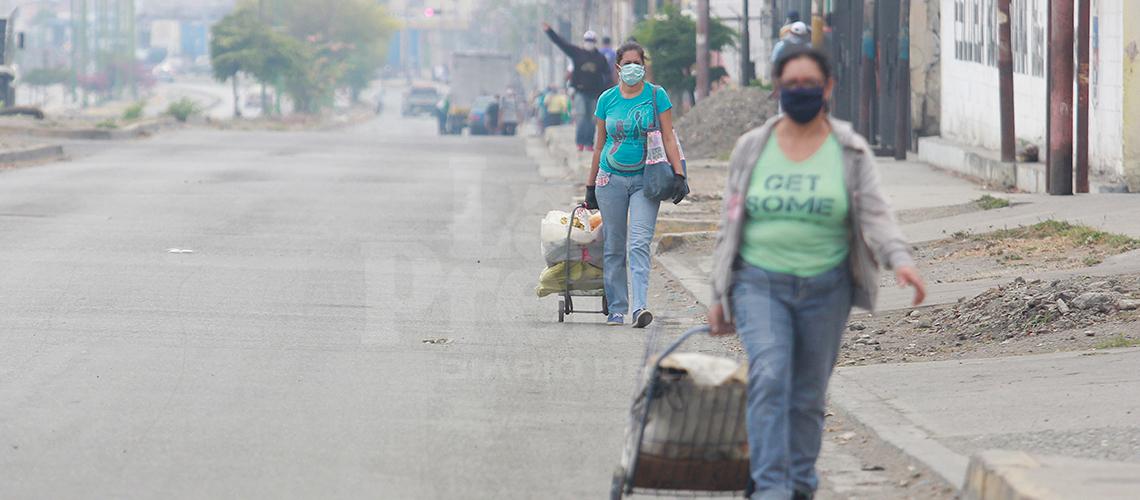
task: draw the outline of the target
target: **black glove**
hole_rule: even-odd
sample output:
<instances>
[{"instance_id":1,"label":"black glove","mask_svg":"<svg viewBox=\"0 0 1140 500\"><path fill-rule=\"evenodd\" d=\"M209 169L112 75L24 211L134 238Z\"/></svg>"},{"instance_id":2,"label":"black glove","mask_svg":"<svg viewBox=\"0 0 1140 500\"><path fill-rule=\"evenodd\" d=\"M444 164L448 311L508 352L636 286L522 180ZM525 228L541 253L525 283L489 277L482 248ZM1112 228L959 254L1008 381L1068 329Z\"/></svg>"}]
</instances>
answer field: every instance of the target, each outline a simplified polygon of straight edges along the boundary
<instances>
[{"instance_id":1,"label":"black glove","mask_svg":"<svg viewBox=\"0 0 1140 500\"><path fill-rule=\"evenodd\" d=\"M679 204L690 192L685 176L675 173L673 181L673 196L672 200L674 204Z\"/></svg>"},{"instance_id":2,"label":"black glove","mask_svg":"<svg viewBox=\"0 0 1140 500\"><path fill-rule=\"evenodd\" d=\"M594 210L599 208L598 203L596 196L596 186L587 186L586 189L585 205L588 210Z\"/></svg>"}]
</instances>

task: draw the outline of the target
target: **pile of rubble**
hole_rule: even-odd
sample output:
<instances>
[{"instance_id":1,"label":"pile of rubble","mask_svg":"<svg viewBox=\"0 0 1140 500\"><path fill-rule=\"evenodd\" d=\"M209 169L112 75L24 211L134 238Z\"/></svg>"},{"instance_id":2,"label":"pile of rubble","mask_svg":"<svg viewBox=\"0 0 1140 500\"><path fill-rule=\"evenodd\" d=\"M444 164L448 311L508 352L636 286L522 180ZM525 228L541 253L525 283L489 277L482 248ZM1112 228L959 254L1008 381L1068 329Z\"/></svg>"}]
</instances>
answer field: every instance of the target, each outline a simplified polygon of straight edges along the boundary
<instances>
[{"instance_id":1,"label":"pile of rubble","mask_svg":"<svg viewBox=\"0 0 1140 500\"><path fill-rule=\"evenodd\" d=\"M1051 281L1016 279L1009 284L991 289L971 299L963 300L951 307L926 315L916 310L905 320L919 329L956 335L958 340L1001 340L1022 335L1036 335L1088 327L1111 320L1121 311L1131 311L1140 308L1140 276L1120 276L1108 278L1080 277Z\"/></svg>"},{"instance_id":2,"label":"pile of rubble","mask_svg":"<svg viewBox=\"0 0 1140 500\"><path fill-rule=\"evenodd\" d=\"M753 87L738 89L725 89L712 94L682 116L675 126L681 138L686 157L694 159L726 159L731 152L737 139L746 132L761 125L777 112L777 103L771 96L771 91Z\"/></svg>"}]
</instances>

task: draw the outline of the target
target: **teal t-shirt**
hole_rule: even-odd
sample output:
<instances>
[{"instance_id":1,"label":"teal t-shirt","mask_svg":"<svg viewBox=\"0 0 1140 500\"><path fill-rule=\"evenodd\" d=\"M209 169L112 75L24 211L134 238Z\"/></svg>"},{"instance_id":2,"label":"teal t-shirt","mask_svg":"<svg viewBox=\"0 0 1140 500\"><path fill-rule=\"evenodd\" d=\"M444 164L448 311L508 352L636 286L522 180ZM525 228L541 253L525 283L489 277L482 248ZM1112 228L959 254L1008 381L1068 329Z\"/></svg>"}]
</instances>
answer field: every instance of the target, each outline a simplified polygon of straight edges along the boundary
<instances>
[{"instance_id":1,"label":"teal t-shirt","mask_svg":"<svg viewBox=\"0 0 1140 500\"><path fill-rule=\"evenodd\" d=\"M644 167L646 136L655 119L653 105L653 91L655 87L658 110L661 114L672 108L667 92L662 88L654 86L646 82L641 93L633 98L624 98L618 85L604 92L599 98L594 116L605 122L607 136L599 164L600 169L611 174L631 176L641 173Z\"/></svg>"},{"instance_id":2,"label":"teal t-shirt","mask_svg":"<svg viewBox=\"0 0 1140 500\"><path fill-rule=\"evenodd\" d=\"M745 201L746 219L740 255L749 264L769 271L804 277L816 276L832 269L845 261L849 251L849 231L847 221L849 207L843 169L842 149L834 136L830 136L816 153L804 161L795 162L787 159L773 134L755 167Z\"/></svg>"}]
</instances>

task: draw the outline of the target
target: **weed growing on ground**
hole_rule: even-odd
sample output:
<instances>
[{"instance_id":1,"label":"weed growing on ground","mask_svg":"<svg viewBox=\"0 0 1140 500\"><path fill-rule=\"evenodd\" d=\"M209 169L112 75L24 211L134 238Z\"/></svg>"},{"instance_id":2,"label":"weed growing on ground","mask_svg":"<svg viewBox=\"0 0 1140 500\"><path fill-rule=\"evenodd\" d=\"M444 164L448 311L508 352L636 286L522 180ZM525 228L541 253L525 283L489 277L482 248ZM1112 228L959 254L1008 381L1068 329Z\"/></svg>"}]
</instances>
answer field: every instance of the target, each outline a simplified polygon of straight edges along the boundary
<instances>
[{"instance_id":1,"label":"weed growing on ground","mask_svg":"<svg viewBox=\"0 0 1140 500\"><path fill-rule=\"evenodd\" d=\"M1122 334L1117 334L1117 335L1100 342L1095 345L1095 349L1110 349L1117 348L1140 347L1140 339L1131 339L1126 337Z\"/></svg>"},{"instance_id":2,"label":"weed growing on ground","mask_svg":"<svg viewBox=\"0 0 1140 500\"><path fill-rule=\"evenodd\" d=\"M185 122L191 117L198 114L202 111L199 105L194 101L188 98L183 98L171 103L168 108L166 113L180 122Z\"/></svg>"},{"instance_id":3,"label":"weed growing on ground","mask_svg":"<svg viewBox=\"0 0 1140 500\"><path fill-rule=\"evenodd\" d=\"M123 113L122 118L126 121L134 121L140 119L143 115L145 109L146 103L145 101L139 101L130 105Z\"/></svg>"},{"instance_id":4,"label":"weed growing on ground","mask_svg":"<svg viewBox=\"0 0 1140 500\"><path fill-rule=\"evenodd\" d=\"M1087 226L1051 219L1029 226L999 230L985 236L986 239L1041 239L1053 237L1060 237L1068 240L1078 246L1103 246L1120 252L1134 250L1140 247L1140 240L1124 235L1106 232Z\"/></svg>"},{"instance_id":5,"label":"weed growing on ground","mask_svg":"<svg viewBox=\"0 0 1140 500\"><path fill-rule=\"evenodd\" d=\"M988 194L985 194L973 202L982 210L990 210L1009 207L1011 202L1007 199L994 197Z\"/></svg>"}]
</instances>

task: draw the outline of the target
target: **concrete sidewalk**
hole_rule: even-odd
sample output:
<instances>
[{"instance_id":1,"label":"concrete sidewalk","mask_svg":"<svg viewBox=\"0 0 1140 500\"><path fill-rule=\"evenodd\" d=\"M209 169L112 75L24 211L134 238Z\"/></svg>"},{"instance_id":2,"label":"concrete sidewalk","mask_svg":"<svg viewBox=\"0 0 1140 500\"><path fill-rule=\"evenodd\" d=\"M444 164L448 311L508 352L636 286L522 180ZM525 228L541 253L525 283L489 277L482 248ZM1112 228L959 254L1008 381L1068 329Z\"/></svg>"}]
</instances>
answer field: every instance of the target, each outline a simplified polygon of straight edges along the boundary
<instances>
[{"instance_id":1,"label":"concrete sidewalk","mask_svg":"<svg viewBox=\"0 0 1140 500\"><path fill-rule=\"evenodd\" d=\"M837 368L829 393L832 402L853 415L887 441L928 465L953 484L964 484L970 455L994 448L1015 449L1042 455L1061 455L1136 463L1138 467L1120 466L1125 470L1137 471L1140 466L1140 400L1134 396L1140 393L1140 348L1109 351L1068 353L1002 358ZM1140 477L1132 477L1130 481L1094 481L1099 489L1073 496L1002 496L997 498L1074 498L1133 499ZM1090 473L1086 468L1057 468L1051 475L1061 483L1080 484L1087 481L1076 475ZM998 467L987 473L1000 475Z\"/></svg>"}]
</instances>

